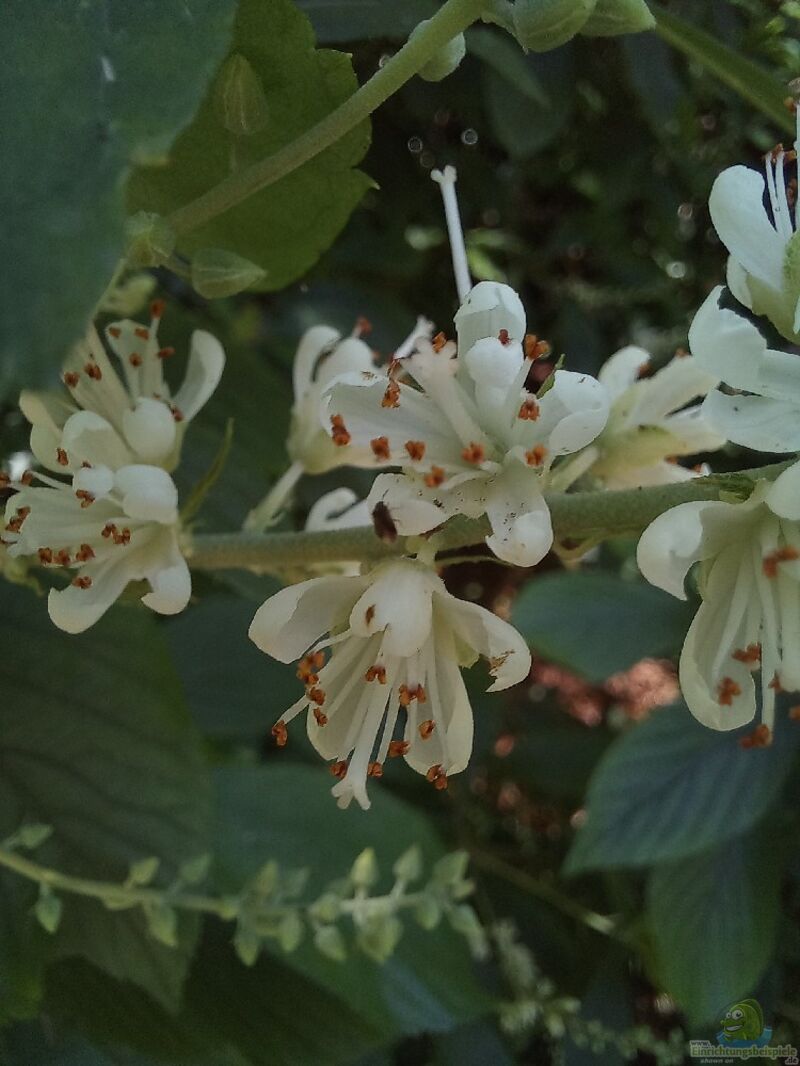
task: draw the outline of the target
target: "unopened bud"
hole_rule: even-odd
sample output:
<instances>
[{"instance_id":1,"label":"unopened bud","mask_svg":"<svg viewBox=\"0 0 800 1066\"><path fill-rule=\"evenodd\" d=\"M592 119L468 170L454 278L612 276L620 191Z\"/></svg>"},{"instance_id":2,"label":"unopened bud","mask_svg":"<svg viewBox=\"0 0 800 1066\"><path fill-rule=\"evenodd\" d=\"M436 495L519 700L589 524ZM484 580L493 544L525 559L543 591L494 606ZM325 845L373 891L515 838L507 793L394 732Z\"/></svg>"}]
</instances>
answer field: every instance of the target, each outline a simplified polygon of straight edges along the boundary
<instances>
[{"instance_id":1,"label":"unopened bud","mask_svg":"<svg viewBox=\"0 0 800 1066\"><path fill-rule=\"evenodd\" d=\"M302 919L297 911L292 910L282 919L277 932L278 941L283 951L287 953L293 952L302 941L305 929Z\"/></svg>"},{"instance_id":2,"label":"unopened bud","mask_svg":"<svg viewBox=\"0 0 800 1066\"><path fill-rule=\"evenodd\" d=\"M362 888L369 888L377 882L379 873L375 852L372 848L368 848L361 852L354 862L350 872L350 879L354 886Z\"/></svg>"},{"instance_id":3,"label":"unopened bud","mask_svg":"<svg viewBox=\"0 0 800 1066\"><path fill-rule=\"evenodd\" d=\"M158 872L160 861L158 857L147 857L132 863L129 868L129 872L126 884L128 886L141 886L150 884Z\"/></svg>"},{"instance_id":4,"label":"unopened bud","mask_svg":"<svg viewBox=\"0 0 800 1066\"><path fill-rule=\"evenodd\" d=\"M462 32L451 39L434 54L418 72L422 79L431 82L441 81L455 71L462 61L466 53L466 42ZM413 40L430 20L424 20L415 27L408 40Z\"/></svg>"},{"instance_id":5,"label":"unopened bud","mask_svg":"<svg viewBox=\"0 0 800 1066\"><path fill-rule=\"evenodd\" d=\"M162 900L147 903L143 907L149 932L157 940L167 946L173 948L177 946L177 916L175 910Z\"/></svg>"},{"instance_id":6,"label":"unopened bud","mask_svg":"<svg viewBox=\"0 0 800 1066\"><path fill-rule=\"evenodd\" d=\"M644 0L596 0L596 5L580 32L588 36L612 36L639 32L653 29L656 24L655 19Z\"/></svg>"},{"instance_id":7,"label":"unopened bud","mask_svg":"<svg viewBox=\"0 0 800 1066\"><path fill-rule=\"evenodd\" d=\"M539 52L547 51L558 47L573 38L582 28L587 21L595 6L595 0L516 0L513 11L514 32L517 39L524 49Z\"/></svg>"},{"instance_id":8,"label":"unopened bud","mask_svg":"<svg viewBox=\"0 0 800 1066\"><path fill-rule=\"evenodd\" d=\"M317 928L314 938L315 946L320 953L334 961L341 962L345 960L347 956L345 941L339 929L331 924Z\"/></svg>"},{"instance_id":9,"label":"unopened bud","mask_svg":"<svg viewBox=\"0 0 800 1066\"><path fill-rule=\"evenodd\" d=\"M41 885L40 894L34 907L34 913L37 920L44 930L52 935L56 932L60 923L62 912L62 905L60 900L49 887Z\"/></svg>"},{"instance_id":10,"label":"unopened bud","mask_svg":"<svg viewBox=\"0 0 800 1066\"><path fill-rule=\"evenodd\" d=\"M375 961L381 963L391 956L402 935L403 927L399 919L393 915L381 915L370 918L359 930L357 939L358 945L362 951Z\"/></svg>"},{"instance_id":11,"label":"unopened bud","mask_svg":"<svg viewBox=\"0 0 800 1066\"><path fill-rule=\"evenodd\" d=\"M219 116L225 128L236 136L248 136L263 130L268 121L269 113L266 97L260 80L249 61L239 53L234 53L225 62L220 70L215 89L215 102Z\"/></svg>"},{"instance_id":12,"label":"unopened bud","mask_svg":"<svg viewBox=\"0 0 800 1066\"><path fill-rule=\"evenodd\" d=\"M258 958L261 947L261 940L259 936L251 927L239 924L233 940L234 950L242 963L247 966L253 966Z\"/></svg>"},{"instance_id":13,"label":"unopened bud","mask_svg":"<svg viewBox=\"0 0 800 1066\"><path fill-rule=\"evenodd\" d=\"M53 831L52 826L40 823L28 823L20 828L16 836L19 843L22 847L28 850L32 850L38 847L42 844L49 838Z\"/></svg>"},{"instance_id":14,"label":"unopened bud","mask_svg":"<svg viewBox=\"0 0 800 1066\"><path fill-rule=\"evenodd\" d=\"M221 249L209 248L201 250L194 255L191 265L191 282L196 291L202 296L209 299L219 298L236 294L259 282L266 276L266 272L256 264L234 253Z\"/></svg>"},{"instance_id":15,"label":"unopened bud","mask_svg":"<svg viewBox=\"0 0 800 1066\"><path fill-rule=\"evenodd\" d=\"M419 846L414 844L398 858L393 867L394 876L399 880L408 883L418 880L422 873L422 858Z\"/></svg>"},{"instance_id":16,"label":"unopened bud","mask_svg":"<svg viewBox=\"0 0 800 1066\"><path fill-rule=\"evenodd\" d=\"M167 261L174 251L177 238L175 232L163 217L154 213L140 211L127 219L125 227L127 262L134 267L153 267L161 265Z\"/></svg>"}]
</instances>

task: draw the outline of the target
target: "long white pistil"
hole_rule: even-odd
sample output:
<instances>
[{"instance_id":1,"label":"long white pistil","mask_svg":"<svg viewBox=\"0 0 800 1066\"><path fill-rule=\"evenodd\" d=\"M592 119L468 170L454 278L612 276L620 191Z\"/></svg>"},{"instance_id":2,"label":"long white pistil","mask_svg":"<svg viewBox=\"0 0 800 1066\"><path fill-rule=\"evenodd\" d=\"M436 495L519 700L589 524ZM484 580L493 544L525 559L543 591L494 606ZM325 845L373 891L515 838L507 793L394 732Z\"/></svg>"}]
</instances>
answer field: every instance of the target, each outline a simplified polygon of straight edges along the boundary
<instances>
[{"instance_id":1,"label":"long white pistil","mask_svg":"<svg viewBox=\"0 0 800 1066\"><path fill-rule=\"evenodd\" d=\"M454 167L446 166L443 171L435 170L431 171L431 177L440 187L443 200L459 303L463 303L472 286L467 260L466 250L455 188L457 173Z\"/></svg>"}]
</instances>

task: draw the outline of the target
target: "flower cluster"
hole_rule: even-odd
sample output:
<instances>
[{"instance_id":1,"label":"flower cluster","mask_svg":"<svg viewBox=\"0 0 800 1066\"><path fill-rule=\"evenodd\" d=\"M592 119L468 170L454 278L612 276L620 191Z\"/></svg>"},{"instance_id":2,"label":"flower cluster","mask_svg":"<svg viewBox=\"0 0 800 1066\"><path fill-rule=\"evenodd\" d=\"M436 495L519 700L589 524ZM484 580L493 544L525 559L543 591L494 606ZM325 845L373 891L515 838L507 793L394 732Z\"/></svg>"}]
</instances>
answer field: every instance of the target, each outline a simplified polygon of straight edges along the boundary
<instances>
[{"instance_id":1,"label":"flower cluster","mask_svg":"<svg viewBox=\"0 0 800 1066\"><path fill-rule=\"evenodd\" d=\"M194 332L184 382L173 396L164 376L163 365L175 350L160 346L157 333L163 306L159 300L152 305L149 328L128 320L114 323L106 328L106 342L121 363L122 377L115 369L94 329L69 356L63 376L70 397L24 392L19 403L31 426L30 451L47 472L27 472L17 479L1 474L4 486L13 490L6 506L3 541L11 558L34 556L42 566L68 572L71 581L64 589L52 589L47 603L52 621L67 633L80 633L95 623L133 581L148 583L141 602L158 613L175 614L188 604L192 582L181 548L177 490L170 473L177 462L186 425L208 400L220 380L225 360L223 349L208 332Z\"/></svg>"},{"instance_id":2,"label":"flower cluster","mask_svg":"<svg viewBox=\"0 0 800 1066\"><path fill-rule=\"evenodd\" d=\"M639 566L648 580L683 599L685 578L692 565L699 562L698 585L702 603L687 636L681 656L679 679L690 711L705 725L725 731L752 722L760 707L760 725L742 741L748 746L769 744L774 724L776 691L800 691L800 463L787 467L772 484L759 479L747 501L686 503L661 514L642 535L638 551ZM739 165L721 173L710 194L710 211L716 230L729 251L727 288L715 287L695 316L688 336L696 368L721 385L707 393L699 414L721 438L766 454L800 451L800 360L788 347L800 341L800 249L797 232L797 139L791 152L780 145L764 159L764 175ZM775 329L790 343L782 348L771 345ZM760 698L757 702L753 674L760 671ZM753 314L765 317L769 322L754 321Z\"/></svg>"}]
</instances>

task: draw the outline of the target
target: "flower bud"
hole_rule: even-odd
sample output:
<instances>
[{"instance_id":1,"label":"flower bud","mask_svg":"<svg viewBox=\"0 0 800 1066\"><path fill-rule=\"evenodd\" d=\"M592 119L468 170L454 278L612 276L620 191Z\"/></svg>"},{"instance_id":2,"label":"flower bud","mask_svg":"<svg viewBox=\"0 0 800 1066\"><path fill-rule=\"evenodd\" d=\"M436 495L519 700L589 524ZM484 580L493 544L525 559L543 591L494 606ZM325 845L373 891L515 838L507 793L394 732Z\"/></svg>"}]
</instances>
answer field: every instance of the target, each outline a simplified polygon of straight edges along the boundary
<instances>
[{"instance_id":1,"label":"flower bud","mask_svg":"<svg viewBox=\"0 0 800 1066\"><path fill-rule=\"evenodd\" d=\"M517 39L524 49L539 52L551 50L567 42L581 30L595 7L595 0L516 0L513 11L514 32Z\"/></svg>"},{"instance_id":2,"label":"flower bud","mask_svg":"<svg viewBox=\"0 0 800 1066\"><path fill-rule=\"evenodd\" d=\"M398 858L393 867L394 876L399 880L408 883L413 882L419 879L422 873L422 858L420 849L418 845L414 844Z\"/></svg>"},{"instance_id":3,"label":"flower bud","mask_svg":"<svg viewBox=\"0 0 800 1066\"><path fill-rule=\"evenodd\" d=\"M225 128L236 136L247 136L260 131L266 126L269 115L267 102L260 79L247 59L239 53L234 53L223 63L215 88L215 102L219 116Z\"/></svg>"},{"instance_id":4,"label":"flower bud","mask_svg":"<svg viewBox=\"0 0 800 1066\"><path fill-rule=\"evenodd\" d=\"M418 73L422 79L431 82L441 81L456 70L466 54L466 42L462 32L452 38L431 57ZM424 20L415 27L408 40L413 40L429 20Z\"/></svg>"},{"instance_id":5,"label":"flower bud","mask_svg":"<svg viewBox=\"0 0 800 1066\"><path fill-rule=\"evenodd\" d=\"M261 948L261 940L258 934L249 926L240 923L233 939L234 950L242 963L247 966L254 965L259 955Z\"/></svg>"},{"instance_id":6,"label":"flower bud","mask_svg":"<svg viewBox=\"0 0 800 1066\"><path fill-rule=\"evenodd\" d=\"M340 930L334 925L320 926L316 931L314 937L314 944L321 954L337 962L345 961L347 954L345 942Z\"/></svg>"},{"instance_id":7,"label":"flower bud","mask_svg":"<svg viewBox=\"0 0 800 1066\"><path fill-rule=\"evenodd\" d=\"M361 950L376 962L381 963L385 962L392 954L403 933L403 925L395 915L375 915L366 922L358 932L357 941Z\"/></svg>"},{"instance_id":8,"label":"flower bud","mask_svg":"<svg viewBox=\"0 0 800 1066\"><path fill-rule=\"evenodd\" d=\"M169 947L177 947L178 943L177 934L177 915L174 909L161 899L143 904L143 909L150 934L159 942Z\"/></svg>"},{"instance_id":9,"label":"flower bud","mask_svg":"<svg viewBox=\"0 0 800 1066\"><path fill-rule=\"evenodd\" d=\"M267 275L264 270L250 261L234 253L221 249L209 248L200 250L192 259L191 270L191 282L196 291L205 298L212 299L233 295L246 289L263 279Z\"/></svg>"},{"instance_id":10,"label":"flower bud","mask_svg":"<svg viewBox=\"0 0 800 1066\"><path fill-rule=\"evenodd\" d=\"M361 888L369 888L377 882L379 873L375 852L372 848L367 848L358 855L354 862L350 872L350 879L354 886Z\"/></svg>"},{"instance_id":11,"label":"flower bud","mask_svg":"<svg viewBox=\"0 0 800 1066\"><path fill-rule=\"evenodd\" d=\"M291 953L298 947L304 936L305 928L302 919L296 910L291 910L282 920L277 931L277 935L280 946L285 953Z\"/></svg>"},{"instance_id":12,"label":"flower bud","mask_svg":"<svg viewBox=\"0 0 800 1066\"><path fill-rule=\"evenodd\" d=\"M525 310L517 293L509 285L483 280L473 287L456 313L454 320L457 334L459 355L464 356L478 340L497 338L502 330L507 331L509 341L521 342L525 336L526 321Z\"/></svg>"},{"instance_id":13,"label":"flower bud","mask_svg":"<svg viewBox=\"0 0 800 1066\"><path fill-rule=\"evenodd\" d=\"M21 847L30 850L36 849L50 837L53 831L52 826L41 823L29 823L22 826L15 835Z\"/></svg>"},{"instance_id":14,"label":"flower bud","mask_svg":"<svg viewBox=\"0 0 800 1066\"><path fill-rule=\"evenodd\" d=\"M52 935L56 932L60 923L62 912L62 902L47 885L42 884L40 888L40 894L34 907L34 913L37 920L44 930Z\"/></svg>"},{"instance_id":15,"label":"flower bud","mask_svg":"<svg viewBox=\"0 0 800 1066\"><path fill-rule=\"evenodd\" d=\"M653 29L657 23L644 0L596 0L596 5L580 32L588 36L612 36L638 32Z\"/></svg>"},{"instance_id":16,"label":"flower bud","mask_svg":"<svg viewBox=\"0 0 800 1066\"><path fill-rule=\"evenodd\" d=\"M167 261L174 251L176 243L176 235L165 219L158 214L141 211L127 219L125 228L126 238L126 255L129 265L136 267L157 267Z\"/></svg>"}]
</instances>

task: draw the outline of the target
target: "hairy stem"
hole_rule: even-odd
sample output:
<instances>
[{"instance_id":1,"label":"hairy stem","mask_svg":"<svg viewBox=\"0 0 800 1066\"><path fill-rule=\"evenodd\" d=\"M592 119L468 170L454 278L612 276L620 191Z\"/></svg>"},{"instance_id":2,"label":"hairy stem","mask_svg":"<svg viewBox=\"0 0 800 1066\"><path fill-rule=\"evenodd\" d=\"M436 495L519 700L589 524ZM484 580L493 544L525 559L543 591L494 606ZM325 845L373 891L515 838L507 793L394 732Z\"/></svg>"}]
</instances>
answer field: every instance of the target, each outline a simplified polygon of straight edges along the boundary
<instances>
[{"instance_id":1,"label":"hairy stem","mask_svg":"<svg viewBox=\"0 0 800 1066\"><path fill-rule=\"evenodd\" d=\"M546 495L557 541L601 540L616 536L637 534L662 512L681 503L702 500L714 500L731 493L743 498L749 494L756 479L773 479L794 460L759 469L712 475L674 484L629 490L556 493ZM317 532L239 533L195 536L187 549L187 558L192 569L207 570L239 568L268 572L320 562L373 561L400 555L417 553L421 539L398 537L392 544L381 541L369 526ZM434 535L437 552L464 548L480 543L489 531L488 521L456 517Z\"/></svg>"},{"instance_id":2,"label":"hairy stem","mask_svg":"<svg viewBox=\"0 0 800 1066\"><path fill-rule=\"evenodd\" d=\"M353 95L313 127L269 157L233 174L169 216L169 224L180 235L203 224L292 172L336 142L356 127L418 72L436 52L480 17L486 0L448 0L435 15Z\"/></svg>"}]
</instances>

